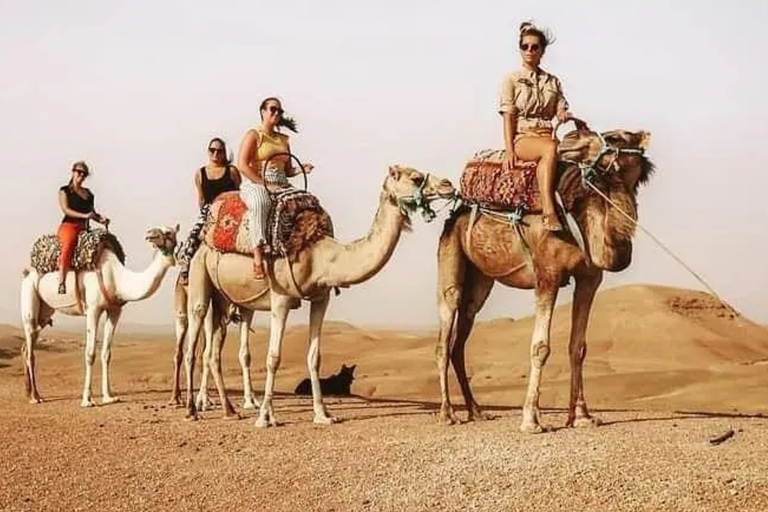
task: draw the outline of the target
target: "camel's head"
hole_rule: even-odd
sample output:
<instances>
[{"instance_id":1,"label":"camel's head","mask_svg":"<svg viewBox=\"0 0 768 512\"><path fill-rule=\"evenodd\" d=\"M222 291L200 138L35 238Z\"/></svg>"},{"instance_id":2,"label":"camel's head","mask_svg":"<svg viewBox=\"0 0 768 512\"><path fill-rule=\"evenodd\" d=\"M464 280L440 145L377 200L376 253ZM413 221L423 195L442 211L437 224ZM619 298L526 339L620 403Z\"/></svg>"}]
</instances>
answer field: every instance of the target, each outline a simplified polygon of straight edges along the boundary
<instances>
[{"instance_id":1,"label":"camel's head","mask_svg":"<svg viewBox=\"0 0 768 512\"><path fill-rule=\"evenodd\" d=\"M165 226L150 228L145 235L145 239L165 256L173 259L175 264L175 257L174 255L177 244L177 234L180 228L179 223L173 228Z\"/></svg>"},{"instance_id":2,"label":"camel's head","mask_svg":"<svg viewBox=\"0 0 768 512\"><path fill-rule=\"evenodd\" d=\"M428 173L424 173L412 168L395 165L390 167L388 174L384 182L383 188L390 201L399 206L402 214L407 217L416 210L421 209L424 219L428 222L434 219L436 214L431 207L431 203L438 199L453 199L456 195L455 188L450 180Z\"/></svg>"},{"instance_id":3,"label":"camel's head","mask_svg":"<svg viewBox=\"0 0 768 512\"><path fill-rule=\"evenodd\" d=\"M581 186L588 188L588 192L575 201L573 207L574 213L583 229L592 262L599 267L609 271L617 272L626 269L631 262L632 244L637 216L636 194L639 186L648 182L655 169L645 153L650 143L650 133L646 131L636 131L616 130L600 133L583 130L576 130L565 135L559 147L560 160L577 165L581 173Z\"/></svg>"}]
</instances>

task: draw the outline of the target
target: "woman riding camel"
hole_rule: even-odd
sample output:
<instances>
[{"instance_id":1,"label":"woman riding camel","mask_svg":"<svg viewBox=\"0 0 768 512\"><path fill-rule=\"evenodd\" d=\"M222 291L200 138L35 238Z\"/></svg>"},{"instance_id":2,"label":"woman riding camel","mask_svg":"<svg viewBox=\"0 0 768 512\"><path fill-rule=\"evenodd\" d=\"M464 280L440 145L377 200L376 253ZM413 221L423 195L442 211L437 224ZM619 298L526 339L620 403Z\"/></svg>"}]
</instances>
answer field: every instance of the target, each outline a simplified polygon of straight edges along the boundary
<instances>
[{"instance_id":1,"label":"woman riding camel","mask_svg":"<svg viewBox=\"0 0 768 512\"><path fill-rule=\"evenodd\" d=\"M57 230L57 234L60 245L59 272L59 279L58 294L66 294L66 276L72 264L72 259L80 232L87 229L91 218L107 227L110 221L107 217L96 212L94 208L94 194L88 189L82 185L89 174L89 168L83 160L73 163L69 183L59 188L59 204L64 216Z\"/></svg>"},{"instance_id":2,"label":"woman riding camel","mask_svg":"<svg viewBox=\"0 0 768 512\"><path fill-rule=\"evenodd\" d=\"M554 191L557 165L557 141L554 137L552 119L557 118L560 124L572 119L579 130L587 128L586 124L571 114L560 81L556 76L541 69L540 63L546 49L554 40L547 33L530 22L520 24L518 44L522 59L522 68L511 73L504 79L501 90L499 113L503 116L504 139L507 156L506 167L510 169L518 165L520 161L537 162L537 178L542 204L542 219L544 228L551 231L559 231L563 229L555 209Z\"/></svg>"},{"instance_id":3,"label":"woman riding camel","mask_svg":"<svg viewBox=\"0 0 768 512\"><path fill-rule=\"evenodd\" d=\"M208 145L208 164L197 170L194 180L197 192L200 213L187 238L182 245L179 253L180 281L186 285L188 281L189 264L200 244L200 233L203 227L211 204L221 193L239 190L241 182L241 177L238 170L227 158L227 150L225 142L221 138L217 137L211 140Z\"/></svg>"},{"instance_id":4,"label":"woman riding camel","mask_svg":"<svg viewBox=\"0 0 768 512\"><path fill-rule=\"evenodd\" d=\"M263 100L260 106L261 125L247 131L241 143L237 161L237 166L244 178L240 190L240 194L249 211L251 218L251 240L254 248L253 259L253 278L260 280L265 278L262 252L266 242L266 234L267 220L271 203L269 193L292 187L287 179L302 172L300 168L291 166L289 137L279 131L280 126L297 133L295 121L285 115L281 103L277 98L270 97ZM311 172L313 165L303 163L305 172Z\"/></svg>"}]
</instances>

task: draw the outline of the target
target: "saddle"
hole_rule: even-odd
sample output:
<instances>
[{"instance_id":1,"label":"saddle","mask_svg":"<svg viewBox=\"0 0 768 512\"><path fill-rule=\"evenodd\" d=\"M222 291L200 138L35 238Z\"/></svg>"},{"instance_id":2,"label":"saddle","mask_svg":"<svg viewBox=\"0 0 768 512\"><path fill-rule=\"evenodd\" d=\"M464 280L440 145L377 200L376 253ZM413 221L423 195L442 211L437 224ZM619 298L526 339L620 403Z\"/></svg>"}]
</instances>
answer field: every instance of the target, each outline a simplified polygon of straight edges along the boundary
<instances>
[{"instance_id":1,"label":"saddle","mask_svg":"<svg viewBox=\"0 0 768 512\"><path fill-rule=\"evenodd\" d=\"M517 167L510 170L505 169L506 150L483 149L476 152L463 169L460 180L460 197L467 202L475 203L484 208L500 211L515 211L527 213L538 213L542 212L540 192L538 186L536 165L532 162L519 162ZM562 194L566 181L564 177L565 163L559 162L555 184L563 197L565 209L570 210L574 198L572 194Z\"/></svg>"},{"instance_id":2,"label":"saddle","mask_svg":"<svg viewBox=\"0 0 768 512\"><path fill-rule=\"evenodd\" d=\"M121 264L125 264L125 253L120 243L115 236L104 229L96 228L94 229L81 231L78 236L71 264L71 269L77 271L94 270L103 249L108 248L112 250L118 258ZM61 247L57 235L53 234L39 236L33 244L30 256L31 266L41 275L58 270Z\"/></svg>"},{"instance_id":3,"label":"saddle","mask_svg":"<svg viewBox=\"0 0 768 512\"><path fill-rule=\"evenodd\" d=\"M267 232L268 254L277 258L285 257L294 262L301 251L327 236L333 237L333 226L329 215L324 211L316 197L310 193L299 189L291 189L274 194L270 193L272 200L272 208L268 215ZM253 254L250 232L251 228L251 220L245 204L237 191L221 193L211 205L203 231L203 241L211 248L223 253Z\"/></svg>"}]
</instances>

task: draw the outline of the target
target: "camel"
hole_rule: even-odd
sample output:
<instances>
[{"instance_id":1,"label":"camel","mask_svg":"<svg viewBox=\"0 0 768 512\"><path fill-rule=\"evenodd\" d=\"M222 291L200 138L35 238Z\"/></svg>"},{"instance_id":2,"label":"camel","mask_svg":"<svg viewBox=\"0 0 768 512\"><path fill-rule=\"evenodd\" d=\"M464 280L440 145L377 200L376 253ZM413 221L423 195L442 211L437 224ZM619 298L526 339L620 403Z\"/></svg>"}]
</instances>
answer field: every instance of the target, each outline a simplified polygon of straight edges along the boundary
<instances>
[{"instance_id":1,"label":"camel","mask_svg":"<svg viewBox=\"0 0 768 512\"><path fill-rule=\"evenodd\" d=\"M37 387L34 348L39 335L44 327L52 324L52 316L57 312L65 315L86 317L85 378L81 403L82 408L95 406L91 393L92 369L95 361L96 339L101 314L106 313L101 355L102 375L102 404L117 403L120 399L111 393L108 367L111 359L111 348L116 328L125 303L143 300L153 295L159 287L169 267L175 264L174 250L179 225L174 228L158 227L149 229L144 237L156 250L153 260L144 271L134 272L124 266L124 255L116 238L109 238L93 252L93 268L69 271L66 278L67 294L57 294L58 282L58 271L40 273L33 267L24 268L21 286L21 315L25 338L24 353L24 371L25 385L30 403L40 403L42 399ZM77 251L85 250L80 246L81 241L90 239L83 232L79 239Z\"/></svg>"},{"instance_id":2,"label":"camel","mask_svg":"<svg viewBox=\"0 0 768 512\"><path fill-rule=\"evenodd\" d=\"M317 216L327 220L331 230L301 248L294 256L270 258L267 271L268 282L252 279L252 256L246 252L220 252L212 249L207 238L190 262L188 315L190 319L185 357L187 385L187 419L198 419L192 392L192 384L197 336L211 298L214 315L213 350L211 368L226 418L238 418L227 398L222 380L220 355L224 337L218 320L226 300L248 310L269 310L271 314L270 335L266 364L267 371L264 394L256 423L257 428L278 425L272 404L276 372L279 366L286 319L290 310L298 308L304 299L310 302L309 344L307 358L313 399L314 423L331 424L340 420L329 415L324 405L318 376L322 325L329 302L331 289L345 288L371 279L384 267L391 257L403 230L411 230L410 214L420 208L427 222L436 215L429 205L437 199L454 199L455 190L451 181L407 167L391 166L384 180L377 211L368 236L346 244L333 239L330 219L325 212L307 217L298 216L292 232L301 232L318 223Z\"/></svg>"},{"instance_id":3,"label":"camel","mask_svg":"<svg viewBox=\"0 0 768 512\"><path fill-rule=\"evenodd\" d=\"M468 421L490 418L482 412L472 393L466 371L464 350L476 316L484 304L495 282L514 288L535 291L535 318L530 350L530 371L520 427L521 432L538 433L549 429L542 426L539 404L541 374L550 352L550 326L559 288L568 284L571 276L575 280L569 350L571 374L570 396L566 427L598 425L601 420L590 415L584 398L582 369L586 351L586 331L593 299L606 271L619 273L630 265L637 210L636 195L639 186L648 182L654 166L644 153L650 142L650 132L617 130L600 134L586 130L567 133L559 144L559 192L570 230L562 232L550 232L543 229L540 216L534 208L516 224L510 220L509 212L477 211L466 202L447 219L438 244L438 300L440 324L436 354L441 394L441 405L437 421L452 424L459 421L450 402L447 381L449 356L465 402Z\"/></svg>"},{"instance_id":4,"label":"camel","mask_svg":"<svg viewBox=\"0 0 768 512\"><path fill-rule=\"evenodd\" d=\"M176 340L174 356L174 376L171 400L168 405L181 405L180 375L183 358L184 342L188 327L187 305L188 301L188 286L182 283L178 275L174 287L175 330ZM254 394L250 375L250 365L251 359L249 347L249 333L253 312L244 308L239 308L240 341L239 360L243 375L243 409L257 408L259 403ZM204 350L202 355L201 382L196 401L196 407L200 410L208 410L211 406L207 385L211 358L213 323L213 308L209 308L203 323ZM226 321L221 328L226 329Z\"/></svg>"}]
</instances>

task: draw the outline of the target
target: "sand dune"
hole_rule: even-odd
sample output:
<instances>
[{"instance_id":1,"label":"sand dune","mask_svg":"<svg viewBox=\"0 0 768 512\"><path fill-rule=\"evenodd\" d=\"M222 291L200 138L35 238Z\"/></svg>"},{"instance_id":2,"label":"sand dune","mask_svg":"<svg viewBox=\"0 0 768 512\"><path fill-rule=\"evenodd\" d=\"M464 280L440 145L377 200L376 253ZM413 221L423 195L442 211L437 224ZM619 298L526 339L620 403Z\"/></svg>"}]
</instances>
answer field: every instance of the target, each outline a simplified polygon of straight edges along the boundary
<instances>
[{"instance_id":1,"label":"sand dune","mask_svg":"<svg viewBox=\"0 0 768 512\"><path fill-rule=\"evenodd\" d=\"M253 428L253 412L240 411L249 421L221 421L219 409L203 413L201 422L185 423L183 410L165 405L170 395L174 331L135 334L119 329L113 355L112 387L123 403L86 410L78 407L82 381L82 333L62 330L45 330L37 354L42 405L30 405L24 400L20 357L21 332L16 326L0 326L0 435L14 442L6 444L0 462L0 510L63 510L99 507L111 510L201 509L253 510L266 501L273 510L530 510L529 500L536 495L536 510L727 510L767 510L768 477L757 469L768 455L766 437L768 399L768 329L743 318L736 318L709 296L695 291L639 285L603 290L597 297L588 334L585 386L588 404L607 424L595 430L560 430L537 437L516 432L528 374L532 318L494 320L477 324L468 345L468 367L477 399L500 416L500 420L448 427L436 424L434 414L439 398L434 351L437 333L364 328L340 322L328 322L324 328L322 376L335 372L342 363L358 365L352 398L325 398L331 412L348 421L328 428L311 424L311 399L290 396L295 386L306 374L306 325L288 328L277 383L276 413L287 427L263 431ZM552 354L543 374L541 403L546 423L563 425L569 382L567 347L571 305L563 304L554 312ZM225 378L233 403L240 405L241 382L237 356L237 331L231 328L225 351ZM252 338L252 375L259 393L263 386L266 330L258 328ZM715 449L706 440L730 428L737 434ZM100 368L94 374L95 398L99 399ZM454 403L462 402L451 373Z\"/></svg>"}]
</instances>

